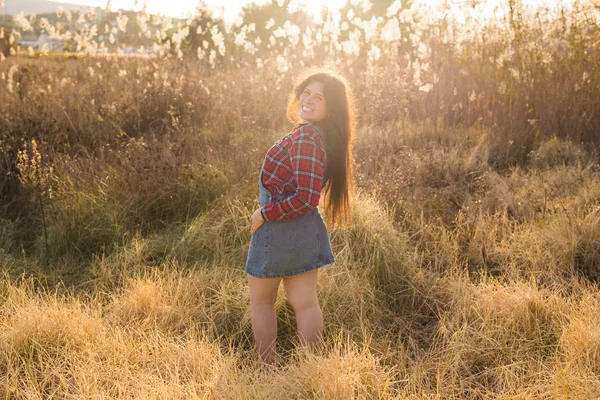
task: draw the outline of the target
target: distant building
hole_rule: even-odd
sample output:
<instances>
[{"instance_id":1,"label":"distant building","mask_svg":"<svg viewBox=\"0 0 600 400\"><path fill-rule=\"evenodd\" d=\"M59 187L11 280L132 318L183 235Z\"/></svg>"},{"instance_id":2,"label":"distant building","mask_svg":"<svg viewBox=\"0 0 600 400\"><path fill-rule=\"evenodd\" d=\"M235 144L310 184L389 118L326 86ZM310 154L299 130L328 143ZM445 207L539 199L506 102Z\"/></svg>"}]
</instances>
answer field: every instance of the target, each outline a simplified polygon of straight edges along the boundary
<instances>
[{"instance_id":1,"label":"distant building","mask_svg":"<svg viewBox=\"0 0 600 400\"><path fill-rule=\"evenodd\" d=\"M62 39L52 38L47 34L43 33L39 35L31 32L24 32L22 36L18 43L22 49L27 49L30 47L36 50L40 50L45 47L48 51L53 52L60 52L64 51L66 40Z\"/></svg>"},{"instance_id":2,"label":"distant building","mask_svg":"<svg viewBox=\"0 0 600 400\"><path fill-rule=\"evenodd\" d=\"M65 43L66 45L66 40L62 39L52 38L47 34L43 33L38 37L39 45L40 50L46 45L48 51L53 52L60 52L64 51Z\"/></svg>"},{"instance_id":3,"label":"distant building","mask_svg":"<svg viewBox=\"0 0 600 400\"><path fill-rule=\"evenodd\" d=\"M30 47L37 49L39 48L39 36L36 34L32 32L24 32L21 38L18 43L21 48L26 49Z\"/></svg>"}]
</instances>

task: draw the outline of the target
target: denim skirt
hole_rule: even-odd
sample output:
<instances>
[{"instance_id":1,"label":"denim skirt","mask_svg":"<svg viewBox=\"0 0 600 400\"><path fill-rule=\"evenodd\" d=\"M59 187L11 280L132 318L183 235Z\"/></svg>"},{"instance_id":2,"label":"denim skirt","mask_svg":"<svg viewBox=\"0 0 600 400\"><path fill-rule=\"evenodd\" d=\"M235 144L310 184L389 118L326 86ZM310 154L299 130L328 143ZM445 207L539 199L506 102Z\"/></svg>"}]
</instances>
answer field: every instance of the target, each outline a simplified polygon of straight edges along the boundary
<instances>
[{"instance_id":1,"label":"denim skirt","mask_svg":"<svg viewBox=\"0 0 600 400\"><path fill-rule=\"evenodd\" d=\"M300 216L284 222L264 222L252 236L249 248L245 270L249 274L258 278L280 278L304 273L335 262L330 243L329 235L318 208L316 207L310 211ZM281 199L291 195L290 193L272 195L263 186L261 181L262 167L259 176L259 201L261 207L273 200Z\"/></svg>"}]
</instances>

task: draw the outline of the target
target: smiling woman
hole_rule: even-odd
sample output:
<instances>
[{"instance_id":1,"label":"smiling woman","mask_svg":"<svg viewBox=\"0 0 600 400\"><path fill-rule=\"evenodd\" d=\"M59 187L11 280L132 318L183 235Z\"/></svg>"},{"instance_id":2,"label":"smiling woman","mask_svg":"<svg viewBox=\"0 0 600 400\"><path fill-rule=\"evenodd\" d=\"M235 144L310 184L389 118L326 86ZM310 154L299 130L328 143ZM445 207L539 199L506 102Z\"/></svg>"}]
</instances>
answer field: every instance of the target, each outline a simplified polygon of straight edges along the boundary
<instances>
[{"instance_id":1,"label":"smiling woman","mask_svg":"<svg viewBox=\"0 0 600 400\"><path fill-rule=\"evenodd\" d=\"M251 239L245 269L248 275L253 333L262 360L270 364L274 360L277 319L274 308L279 285L283 281L287 297L295 312L300 342L303 348L314 348L320 344L323 326L323 318L317 296L317 270L334 262L328 232L318 208L320 197L324 193L328 221L333 223L348 220L352 187L352 138L354 130L351 91L345 80L334 72L318 69L306 72L289 96L287 115L290 122L296 124L289 134L280 139L268 150L259 177L259 198L260 206L251 217Z\"/></svg>"},{"instance_id":2,"label":"smiling woman","mask_svg":"<svg viewBox=\"0 0 600 400\"><path fill-rule=\"evenodd\" d=\"M318 122L324 120L326 116L326 110L323 92L323 84L316 80L309 83L299 97L300 106L300 110L299 114L304 122Z\"/></svg>"}]
</instances>

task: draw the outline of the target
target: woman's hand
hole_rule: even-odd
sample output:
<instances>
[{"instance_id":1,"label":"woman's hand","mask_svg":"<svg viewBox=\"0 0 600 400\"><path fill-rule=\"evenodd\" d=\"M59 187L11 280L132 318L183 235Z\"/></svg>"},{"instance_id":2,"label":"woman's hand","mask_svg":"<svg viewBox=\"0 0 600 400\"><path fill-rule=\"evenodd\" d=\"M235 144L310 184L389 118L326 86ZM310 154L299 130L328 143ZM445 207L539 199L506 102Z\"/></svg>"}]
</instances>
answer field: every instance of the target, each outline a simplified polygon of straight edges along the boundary
<instances>
[{"instance_id":1,"label":"woman's hand","mask_svg":"<svg viewBox=\"0 0 600 400\"><path fill-rule=\"evenodd\" d=\"M254 212L251 217L251 228L250 230L252 235L259 229L261 225L265 222L262 216L261 211L262 207L261 207Z\"/></svg>"}]
</instances>

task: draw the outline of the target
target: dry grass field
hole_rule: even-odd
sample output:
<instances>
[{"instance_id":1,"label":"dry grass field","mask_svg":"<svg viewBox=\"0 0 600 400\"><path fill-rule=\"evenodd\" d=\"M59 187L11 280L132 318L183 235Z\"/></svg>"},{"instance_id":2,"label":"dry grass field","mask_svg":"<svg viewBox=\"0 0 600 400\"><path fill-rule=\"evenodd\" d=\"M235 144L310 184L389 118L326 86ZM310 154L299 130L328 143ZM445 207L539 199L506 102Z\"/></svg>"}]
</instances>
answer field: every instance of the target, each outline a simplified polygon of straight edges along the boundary
<instances>
[{"instance_id":1,"label":"dry grass field","mask_svg":"<svg viewBox=\"0 0 600 400\"><path fill-rule=\"evenodd\" d=\"M560 9L529 11L517 0L501 3L497 20L482 18L485 2L433 11L414 2L397 2L382 10L356 1L320 24L304 26L302 20L266 22L253 28L248 20L225 31L199 18L177 23L138 15L137 25L157 38L151 58L104 55L88 15L73 38L72 56L47 56L23 50L0 61L0 398L13 399L592 399L600 397L600 8L584 0ZM279 353L276 366L259 365L252 343L245 264L250 237L250 215L258 206L258 172L267 149L290 129L283 107L295 76L306 64L337 66L355 88L358 122L355 145L356 187L352 224L329 230L336 263L320 270L319 295L325 318L325 344L318 354L303 355L298 351L293 312L281 293L278 303ZM205 43L186 40L194 30Z\"/></svg>"}]
</instances>

